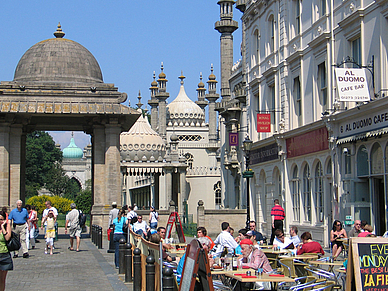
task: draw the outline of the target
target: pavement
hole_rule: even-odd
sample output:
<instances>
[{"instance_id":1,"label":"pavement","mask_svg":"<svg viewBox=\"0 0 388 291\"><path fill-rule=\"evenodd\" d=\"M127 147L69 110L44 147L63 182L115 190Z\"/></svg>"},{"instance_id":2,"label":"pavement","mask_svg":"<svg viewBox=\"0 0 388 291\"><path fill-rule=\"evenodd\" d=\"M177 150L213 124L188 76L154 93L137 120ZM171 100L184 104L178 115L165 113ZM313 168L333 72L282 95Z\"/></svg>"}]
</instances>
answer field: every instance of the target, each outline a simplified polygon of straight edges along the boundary
<instances>
[{"instance_id":1,"label":"pavement","mask_svg":"<svg viewBox=\"0 0 388 291\"><path fill-rule=\"evenodd\" d=\"M124 284L122 275L119 276L114 264L114 253L107 253L109 246L108 241L104 238L103 245L103 249L98 249L91 241L87 234L82 234L81 243L79 252L69 250L69 236L64 234L64 228L60 228L53 255L44 254L45 241L42 235L39 236L40 243L36 243L36 249L29 250L30 258L23 258L20 254L18 258L13 259L14 266L14 270L8 272L6 283L6 290L30 290L28 291L43 290L105 290L122 291L133 290L132 284Z\"/></svg>"}]
</instances>

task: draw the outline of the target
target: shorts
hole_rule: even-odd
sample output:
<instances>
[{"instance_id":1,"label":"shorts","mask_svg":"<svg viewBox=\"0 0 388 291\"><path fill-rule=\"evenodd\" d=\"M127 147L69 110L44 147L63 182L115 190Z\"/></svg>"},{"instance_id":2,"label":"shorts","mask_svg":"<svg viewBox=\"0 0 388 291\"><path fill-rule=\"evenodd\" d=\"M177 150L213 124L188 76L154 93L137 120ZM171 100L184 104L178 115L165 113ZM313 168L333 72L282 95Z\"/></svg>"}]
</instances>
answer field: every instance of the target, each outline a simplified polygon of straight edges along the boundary
<instances>
[{"instance_id":1,"label":"shorts","mask_svg":"<svg viewBox=\"0 0 388 291\"><path fill-rule=\"evenodd\" d=\"M13 270L13 262L11 256L9 252L5 253L0 253L0 270L2 271L6 271Z\"/></svg>"},{"instance_id":2,"label":"shorts","mask_svg":"<svg viewBox=\"0 0 388 291\"><path fill-rule=\"evenodd\" d=\"M74 228L70 228L69 233L70 237L75 237L73 236L80 237L81 237L81 228L78 226Z\"/></svg>"}]
</instances>

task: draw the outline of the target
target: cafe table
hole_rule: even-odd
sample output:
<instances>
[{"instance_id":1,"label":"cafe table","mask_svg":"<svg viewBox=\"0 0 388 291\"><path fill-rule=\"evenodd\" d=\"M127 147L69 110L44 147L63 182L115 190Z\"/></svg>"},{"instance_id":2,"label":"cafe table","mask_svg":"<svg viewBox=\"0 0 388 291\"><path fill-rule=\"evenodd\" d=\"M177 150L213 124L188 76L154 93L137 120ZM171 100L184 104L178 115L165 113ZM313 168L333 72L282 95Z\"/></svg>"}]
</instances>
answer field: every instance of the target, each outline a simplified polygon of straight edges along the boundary
<instances>
[{"instance_id":1,"label":"cafe table","mask_svg":"<svg viewBox=\"0 0 388 291\"><path fill-rule=\"evenodd\" d=\"M262 251L266 254L268 253L280 255L290 253L290 250L284 249L280 250L266 249L262 249Z\"/></svg>"},{"instance_id":2,"label":"cafe table","mask_svg":"<svg viewBox=\"0 0 388 291\"><path fill-rule=\"evenodd\" d=\"M316 265L326 266L328 267L328 271L332 272L334 267L343 266L344 261L331 261L333 262L327 261L323 261L313 260L308 263Z\"/></svg>"},{"instance_id":3,"label":"cafe table","mask_svg":"<svg viewBox=\"0 0 388 291\"><path fill-rule=\"evenodd\" d=\"M294 259L301 260L308 259L306 260L314 259L317 257L313 255L297 255L293 256L285 255L281 255L277 258L282 259L292 260Z\"/></svg>"},{"instance_id":4,"label":"cafe table","mask_svg":"<svg viewBox=\"0 0 388 291\"><path fill-rule=\"evenodd\" d=\"M242 269L244 270L230 271L225 273L225 276L236 280L236 284L234 285L232 290L236 287L237 283L237 282L246 283L266 282L270 282L273 290L274 290L277 283L285 282L290 283L294 282L296 281L292 278L282 275L274 274L270 274L264 273L258 276L255 275L255 270L253 269ZM242 276L242 274L246 275L246 271L251 271L251 276Z\"/></svg>"}]
</instances>

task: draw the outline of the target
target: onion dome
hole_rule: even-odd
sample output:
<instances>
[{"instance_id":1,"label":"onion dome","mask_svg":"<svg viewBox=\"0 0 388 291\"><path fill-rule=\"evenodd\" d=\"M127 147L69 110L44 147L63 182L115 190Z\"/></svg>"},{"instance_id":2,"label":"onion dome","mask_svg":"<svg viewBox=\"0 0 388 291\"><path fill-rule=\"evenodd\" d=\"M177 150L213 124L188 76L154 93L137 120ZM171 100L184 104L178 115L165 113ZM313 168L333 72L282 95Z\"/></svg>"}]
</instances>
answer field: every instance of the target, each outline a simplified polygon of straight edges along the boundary
<instances>
[{"instance_id":1,"label":"onion dome","mask_svg":"<svg viewBox=\"0 0 388 291\"><path fill-rule=\"evenodd\" d=\"M203 110L194 102L186 94L183 83L184 84L183 80L185 77L181 75L178 79L181 79L181 83L180 90L177 97L167 106L168 114L168 126L187 126L185 127L192 126L190 127L199 126L203 126L205 122L205 116Z\"/></svg>"},{"instance_id":2,"label":"onion dome","mask_svg":"<svg viewBox=\"0 0 388 291\"><path fill-rule=\"evenodd\" d=\"M75 145L74 137L72 135L70 142L70 143L63 151L63 158L66 159L81 159L83 156L83 150Z\"/></svg>"},{"instance_id":3,"label":"onion dome","mask_svg":"<svg viewBox=\"0 0 388 291\"><path fill-rule=\"evenodd\" d=\"M121 133L120 138L120 152L122 160L134 162L140 161L145 162L163 161L163 157L165 154L165 144L163 140L151 127L146 116L141 115L134 125L131 127L130 131ZM141 109L138 109L138 112L141 112Z\"/></svg>"},{"instance_id":4,"label":"onion dome","mask_svg":"<svg viewBox=\"0 0 388 291\"><path fill-rule=\"evenodd\" d=\"M101 70L99 64L92 54L84 47L75 41L63 38L65 34L62 30L59 23L58 28L54 34L55 38L47 39L36 44L26 51L20 60L16 68L14 76L14 81L23 82L38 82L51 83L55 82L80 83L102 83L103 79Z\"/></svg>"}]
</instances>

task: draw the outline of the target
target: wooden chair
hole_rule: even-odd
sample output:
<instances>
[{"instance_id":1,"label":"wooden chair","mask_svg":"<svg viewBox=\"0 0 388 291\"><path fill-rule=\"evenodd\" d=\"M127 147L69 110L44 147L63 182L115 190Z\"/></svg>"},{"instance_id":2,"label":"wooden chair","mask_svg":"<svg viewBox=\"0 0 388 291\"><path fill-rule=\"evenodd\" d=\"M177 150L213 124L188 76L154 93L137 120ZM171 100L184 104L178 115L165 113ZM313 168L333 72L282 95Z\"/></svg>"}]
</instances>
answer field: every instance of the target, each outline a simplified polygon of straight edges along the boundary
<instances>
[{"instance_id":1,"label":"wooden chair","mask_svg":"<svg viewBox=\"0 0 388 291\"><path fill-rule=\"evenodd\" d=\"M279 262L281 266L283 266L283 274L289 277L294 278L298 277L296 274L294 262L293 260L285 259L280 259ZM285 265L286 268L284 268Z\"/></svg>"},{"instance_id":2,"label":"wooden chair","mask_svg":"<svg viewBox=\"0 0 388 291\"><path fill-rule=\"evenodd\" d=\"M268 259L272 269L274 270L278 268L278 254L268 253L266 253L266 255Z\"/></svg>"}]
</instances>

